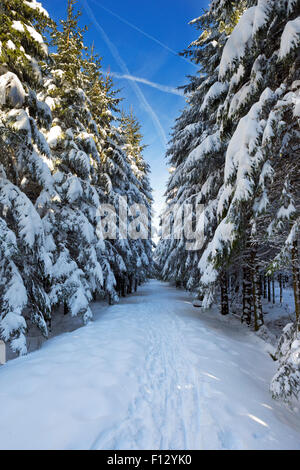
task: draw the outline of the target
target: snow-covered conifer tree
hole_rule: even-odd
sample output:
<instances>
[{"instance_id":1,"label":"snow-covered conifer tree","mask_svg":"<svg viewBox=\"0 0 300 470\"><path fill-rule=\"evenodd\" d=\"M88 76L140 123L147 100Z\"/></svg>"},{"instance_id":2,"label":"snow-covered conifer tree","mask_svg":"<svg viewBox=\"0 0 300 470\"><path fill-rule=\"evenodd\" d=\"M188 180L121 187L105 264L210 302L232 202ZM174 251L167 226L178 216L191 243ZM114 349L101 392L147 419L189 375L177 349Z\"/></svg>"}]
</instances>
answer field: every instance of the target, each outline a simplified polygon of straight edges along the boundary
<instances>
[{"instance_id":1,"label":"snow-covered conifer tree","mask_svg":"<svg viewBox=\"0 0 300 470\"><path fill-rule=\"evenodd\" d=\"M1 227L0 232L1 244L0 289L0 334L3 339L11 344L12 349L19 354L26 353L26 339L24 335L28 321L37 325L46 337L48 333L47 322L49 322L51 306L48 294L51 281L51 261L45 240L45 234L42 217L56 194L51 174L52 166L51 152L44 136L52 121L51 111L39 95L43 85L43 68L48 61L48 49L43 35L46 27L51 26L51 22L47 13L37 1L2 0L0 11L0 177L0 213Z\"/></svg>"},{"instance_id":2,"label":"snow-covered conifer tree","mask_svg":"<svg viewBox=\"0 0 300 470\"><path fill-rule=\"evenodd\" d=\"M64 302L67 311L74 315L82 314L85 321L92 316L88 305L93 296L102 291L103 283L102 253L105 248L103 242L96 236L97 214L100 204L99 197L95 187L100 161L100 157L95 140L95 124L90 107L90 102L84 90L84 53L86 49L83 43L83 36L86 29L79 26L80 13L74 10L75 0L69 0L67 20L61 20L61 30L56 27L51 37L57 52L52 54L53 65L49 69L49 77L45 84L45 100L52 109L53 123L47 137L55 161L54 180L59 199L53 203L52 212L47 215L47 236L54 241L53 248L55 286L51 293L54 306Z\"/></svg>"},{"instance_id":3,"label":"snow-covered conifer tree","mask_svg":"<svg viewBox=\"0 0 300 470\"><path fill-rule=\"evenodd\" d=\"M145 281L151 271L152 261L151 221L152 213L152 192L149 177L150 168L144 159L142 153L145 147L142 143L141 127L131 111L129 116L123 115L121 119L121 127L125 140L124 148L131 171L130 197L129 206L139 205L140 207L138 214L131 214L130 222L137 226L138 233L143 234L141 238L130 240L131 248L133 255L129 276L129 292L131 292L134 284L136 290L138 283ZM139 219L136 223L136 215ZM139 213L142 209L144 213Z\"/></svg>"}]
</instances>

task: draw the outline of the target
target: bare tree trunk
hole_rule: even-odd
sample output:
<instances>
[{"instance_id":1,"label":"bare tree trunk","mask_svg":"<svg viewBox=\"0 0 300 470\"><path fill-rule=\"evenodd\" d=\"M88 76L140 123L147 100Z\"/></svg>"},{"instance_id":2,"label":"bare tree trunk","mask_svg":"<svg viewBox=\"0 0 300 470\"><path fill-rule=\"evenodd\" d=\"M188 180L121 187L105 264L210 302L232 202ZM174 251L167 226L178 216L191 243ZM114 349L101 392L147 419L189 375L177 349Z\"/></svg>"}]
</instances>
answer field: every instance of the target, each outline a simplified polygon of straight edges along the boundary
<instances>
[{"instance_id":1,"label":"bare tree trunk","mask_svg":"<svg viewBox=\"0 0 300 470\"><path fill-rule=\"evenodd\" d=\"M296 321L298 326L299 332L300 330L300 303L299 282L299 269L298 248L298 243L296 239L293 243L292 252L292 261L293 283L294 299L295 305Z\"/></svg>"},{"instance_id":2,"label":"bare tree trunk","mask_svg":"<svg viewBox=\"0 0 300 470\"><path fill-rule=\"evenodd\" d=\"M252 302L251 278L251 275L250 270L248 266L244 266L243 271L243 303L242 322L246 322L249 326L251 324Z\"/></svg>"},{"instance_id":3,"label":"bare tree trunk","mask_svg":"<svg viewBox=\"0 0 300 470\"><path fill-rule=\"evenodd\" d=\"M279 280L280 296L280 304L282 304L283 298L283 278L282 274L279 274Z\"/></svg>"},{"instance_id":4,"label":"bare tree trunk","mask_svg":"<svg viewBox=\"0 0 300 470\"><path fill-rule=\"evenodd\" d=\"M124 276L121 281L121 293L122 297L126 297L126 282Z\"/></svg>"},{"instance_id":5,"label":"bare tree trunk","mask_svg":"<svg viewBox=\"0 0 300 470\"><path fill-rule=\"evenodd\" d=\"M116 288L115 288L119 297L123 296L122 295L122 284L123 280L122 280L121 276L115 274L116 284Z\"/></svg>"},{"instance_id":6,"label":"bare tree trunk","mask_svg":"<svg viewBox=\"0 0 300 470\"><path fill-rule=\"evenodd\" d=\"M228 277L226 272L224 270L223 272L220 279L221 287L221 314L224 315L228 315L229 313L229 308L228 289Z\"/></svg>"},{"instance_id":7,"label":"bare tree trunk","mask_svg":"<svg viewBox=\"0 0 300 470\"><path fill-rule=\"evenodd\" d=\"M268 295L268 302L271 302L271 280L269 275L267 278Z\"/></svg>"},{"instance_id":8,"label":"bare tree trunk","mask_svg":"<svg viewBox=\"0 0 300 470\"><path fill-rule=\"evenodd\" d=\"M255 254L253 259L254 265L252 271L252 285L253 299L254 321L254 327L255 331L258 331L260 327L264 324L264 320L263 315L261 297L261 286L259 278L259 271L257 266L255 266Z\"/></svg>"},{"instance_id":9,"label":"bare tree trunk","mask_svg":"<svg viewBox=\"0 0 300 470\"><path fill-rule=\"evenodd\" d=\"M272 303L275 304L275 283L274 274L272 277Z\"/></svg>"},{"instance_id":10,"label":"bare tree trunk","mask_svg":"<svg viewBox=\"0 0 300 470\"><path fill-rule=\"evenodd\" d=\"M263 281L263 296L265 300L267 297L267 280L265 275L264 274Z\"/></svg>"},{"instance_id":11,"label":"bare tree trunk","mask_svg":"<svg viewBox=\"0 0 300 470\"><path fill-rule=\"evenodd\" d=\"M261 286L259 273L259 269L257 265L256 251L255 249L251 249L249 260L250 266L250 277L251 285L252 301L254 321L254 328L256 332L262 326L264 322L263 318L261 296Z\"/></svg>"},{"instance_id":12,"label":"bare tree trunk","mask_svg":"<svg viewBox=\"0 0 300 470\"><path fill-rule=\"evenodd\" d=\"M130 294L132 294L133 280L133 275L130 275L128 279L127 293Z\"/></svg>"},{"instance_id":13,"label":"bare tree trunk","mask_svg":"<svg viewBox=\"0 0 300 470\"><path fill-rule=\"evenodd\" d=\"M53 331L52 330L52 319L50 318L46 320L47 327L49 332Z\"/></svg>"}]
</instances>

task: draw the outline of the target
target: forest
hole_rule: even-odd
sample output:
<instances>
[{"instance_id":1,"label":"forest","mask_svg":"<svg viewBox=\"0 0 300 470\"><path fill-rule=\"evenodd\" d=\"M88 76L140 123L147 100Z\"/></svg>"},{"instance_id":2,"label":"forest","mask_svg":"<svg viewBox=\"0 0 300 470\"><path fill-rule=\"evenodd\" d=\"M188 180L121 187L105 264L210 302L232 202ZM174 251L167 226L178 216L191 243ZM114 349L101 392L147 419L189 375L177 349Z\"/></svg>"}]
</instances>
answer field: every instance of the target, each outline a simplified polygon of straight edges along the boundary
<instances>
[{"instance_id":1,"label":"forest","mask_svg":"<svg viewBox=\"0 0 300 470\"><path fill-rule=\"evenodd\" d=\"M189 82L184 88L188 104L176 121L167 155L171 170L166 195L165 213L170 217L173 205L177 210L188 202L194 205L194 210L190 215L197 230L203 233L201 246L186 250L186 236L163 238L157 247L156 258L162 280L172 280L188 290L196 291L202 307L209 308L218 301L222 316L236 311L243 322L257 331L265 325L262 298L275 303L275 283L279 285L281 304L283 287L287 283L293 288L295 316L294 323L285 329L276 354L281 364L272 384L272 393L277 397L299 394L299 357L292 346L298 348L300 321L299 272L299 229L300 189L299 166L300 61L299 38L300 28L299 1L238 1L214 0L209 10L191 23L202 33L183 54L199 65L199 74L190 77ZM196 213L198 203L205 206L199 217Z\"/></svg>"},{"instance_id":2,"label":"forest","mask_svg":"<svg viewBox=\"0 0 300 470\"><path fill-rule=\"evenodd\" d=\"M84 324L93 316L88 304L99 295L111 304L137 288L148 276L151 270L152 244L150 236L141 241L117 237L111 240L105 236L104 212L98 210L103 205L118 207L120 197L126 198L129 206L136 204L144 205L151 216L152 195L148 175L150 170L142 155L143 147L139 124L133 114L126 115L119 110L121 100L110 76L101 72L101 60L92 47L84 46L85 27L79 24L80 12L75 9L76 0L68 1L67 18L57 26L39 3L16 0L13 8L11 0L1 1L1 57L0 95L1 109L1 164L0 217L1 228L0 261L1 337L19 354L26 354L26 331L33 323L47 338L53 313L62 304L66 314L82 317ZM116 219L117 231L122 229Z\"/></svg>"},{"instance_id":3,"label":"forest","mask_svg":"<svg viewBox=\"0 0 300 470\"><path fill-rule=\"evenodd\" d=\"M144 156L146 145L142 123L130 103L125 103L111 73L103 69L101 53L86 37L89 29L81 19L86 1L65 0L65 17L56 22L37 0L0 0L0 341L15 359L0 367L0 379L14 369L24 378L35 357L48 364L47 347L56 358L53 325L59 318L80 319L79 336L93 370L92 356L104 354L107 382L115 384L108 372L110 356L116 360L110 368L118 378L132 353L137 370L143 405L153 396L150 409L140 411L138 398L132 401L123 424L107 433L107 439L94 437L94 446L145 446L144 434L132 431L145 414L153 430L153 445L187 448L197 434L194 411L202 400L214 397L214 387L200 388L197 373L218 382L223 371L201 373L191 348L197 343L200 361L202 340L210 370L224 359L226 367L238 366L245 385L249 376L263 382L272 403L295 407L291 413L297 417L300 393L300 272L299 268L300 186L300 0L212 0L191 24L197 38L188 46L183 39L181 57L195 65L177 94L184 95L184 105L173 126L165 157L168 172L163 211L159 214L158 241L153 237L154 200L150 164ZM216 446L245 448L245 443L219 428L212 409L208 422L216 423ZM159 421L165 416L172 421L170 409L180 406L184 417L174 438L172 426ZM58 340L66 357L72 350L78 359L75 337L61 335ZM33 354L29 344L32 330L49 342ZM254 411L240 412L262 426L269 427ZM177 393L196 389L192 399L178 399ZM281 442L277 436L263 437L264 443ZM255 375L256 362L262 356L261 374ZM219 395L226 395L226 377ZM125 380L131 385L131 372L126 372ZM273 428L284 434L276 420ZM145 352L145 364L137 365ZM230 354L241 357L235 364ZM150 80L136 79L149 86ZM165 408L157 396L164 396ZM231 338L239 337L239 347ZM295 423L292 433L300 432ZM233 377L232 389L239 381ZM285 424L291 418L280 418ZM229 372L235 378L234 367Z\"/></svg>"}]
</instances>

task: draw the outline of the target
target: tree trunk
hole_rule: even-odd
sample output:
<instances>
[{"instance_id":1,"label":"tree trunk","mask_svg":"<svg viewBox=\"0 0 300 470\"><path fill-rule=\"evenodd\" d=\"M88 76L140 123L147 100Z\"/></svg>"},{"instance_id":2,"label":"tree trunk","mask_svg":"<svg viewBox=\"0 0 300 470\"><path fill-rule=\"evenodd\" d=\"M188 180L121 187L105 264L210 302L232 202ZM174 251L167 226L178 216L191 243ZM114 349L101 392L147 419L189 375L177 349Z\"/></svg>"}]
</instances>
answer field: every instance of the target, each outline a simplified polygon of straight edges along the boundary
<instances>
[{"instance_id":1,"label":"tree trunk","mask_svg":"<svg viewBox=\"0 0 300 470\"><path fill-rule=\"evenodd\" d=\"M271 281L270 276L267 277L268 297L268 302L271 302Z\"/></svg>"},{"instance_id":2,"label":"tree trunk","mask_svg":"<svg viewBox=\"0 0 300 470\"><path fill-rule=\"evenodd\" d=\"M272 277L272 303L275 304L275 283L274 274Z\"/></svg>"},{"instance_id":3,"label":"tree trunk","mask_svg":"<svg viewBox=\"0 0 300 470\"><path fill-rule=\"evenodd\" d=\"M228 315L229 313L229 308L228 289L228 277L226 272L224 271L222 274L220 282L221 282L221 314L224 315Z\"/></svg>"},{"instance_id":4,"label":"tree trunk","mask_svg":"<svg viewBox=\"0 0 300 470\"><path fill-rule=\"evenodd\" d=\"M295 305L296 321L298 326L299 332L300 330L300 302L299 281L299 269L298 248L298 243L296 239L293 243L292 252L292 261L293 283L294 299Z\"/></svg>"},{"instance_id":5,"label":"tree trunk","mask_svg":"<svg viewBox=\"0 0 300 470\"><path fill-rule=\"evenodd\" d=\"M259 329L264 323L262 308L261 295L261 286L259 278L259 273L258 268L255 264L255 253L252 260L253 261L252 274L252 290L253 300L254 322L254 327L255 331L258 331Z\"/></svg>"},{"instance_id":6,"label":"tree trunk","mask_svg":"<svg viewBox=\"0 0 300 470\"><path fill-rule=\"evenodd\" d=\"M116 289L117 292L119 297L123 296L123 281L124 283L122 276L116 275L115 276L117 284Z\"/></svg>"},{"instance_id":7,"label":"tree trunk","mask_svg":"<svg viewBox=\"0 0 300 470\"><path fill-rule=\"evenodd\" d=\"M267 280L265 274L263 277L263 296L265 300L267 297Z\"/></svg>"},{"instance_id":8,"label":"tree trunk","mask_svg":"<svg viewBox=\"0 0 300 470\"><path fill-rule=\"evenodd\" d=\"M125 278L122 278L121 283L121 293L122 297L126 297L126 282Z\"/></svg>"},{"instance_id":9,"label":"tree trunk","mask_svg":"<svg viewBox=\"0 0 300 470\"><path fill-rule=\"evenodd\" d=\"M250 270L248 266L244 266L243 271L243 303L242 322L246 322L249 326L251 323L252 301L251 279L251 277Z\"/></svg>"},{"instance_id":10,"label":"tree trunk","mask_svg":"<svg viewBox=\"0 0 300 470\"><path fill-rule=\"evenodd\" d=\"M127 295L128 294L132 294L133 278L133 277L131 274L128 279Z\"/></svg>"},{"instance_id":11,"label":"tree trunk","mask_svg":"<svg viewBox=\"0 0 300 470\"><path fill-rule=\"evenodd\" d=\"M47 319L46 322L48 330L50 333L52 330L52 319L50 318L51 319Z\"/></svg>"},{"instance_id":12,"label":"tree trunk","mask_svg":"<svg viewBox=\"0 0 300 470\"><path fill-rule=\"evenodd\" d=\"M282 304L283 298L283 278L282 274L279 274L279 280L280 296L280 304Z\"/></svg>"},{"instance_id":13,"label":"tree trunk","mask_svg":"<svg viewBox=\"0 0 300 470\"><path fill-rule=\"evenodd\" d=\"M284 290L286 286L286 275L282 275L282 286Z\"/></svg>"}]
</instances>

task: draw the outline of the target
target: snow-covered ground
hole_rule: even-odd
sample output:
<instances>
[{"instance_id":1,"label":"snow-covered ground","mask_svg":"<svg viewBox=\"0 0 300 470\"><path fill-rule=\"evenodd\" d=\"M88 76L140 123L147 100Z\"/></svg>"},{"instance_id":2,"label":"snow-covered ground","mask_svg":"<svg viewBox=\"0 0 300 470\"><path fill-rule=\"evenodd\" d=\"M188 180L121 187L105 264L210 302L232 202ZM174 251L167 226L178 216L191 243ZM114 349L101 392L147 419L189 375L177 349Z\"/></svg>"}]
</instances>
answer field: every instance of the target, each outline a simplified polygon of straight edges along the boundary
<instances>
[{"instance_id":1,"label":"snow-covered ground","mask_svg":"<svg viewBox=\"0 0 300 470\"><path fill-rule=\"evenodd\" d=\"M11 361L0 369L0 449L300 449L300 413L272 400L269 391L269 382L277 367L266 351L265 343L234 320L229 323L192 306L188 294L157 281L151 281L139 290L137 295L129 297L116 306L103 308L103 304L93 304L96 321L76 331L52 339L39 350L26 357Z\"/></svg>"}]
</instances>

